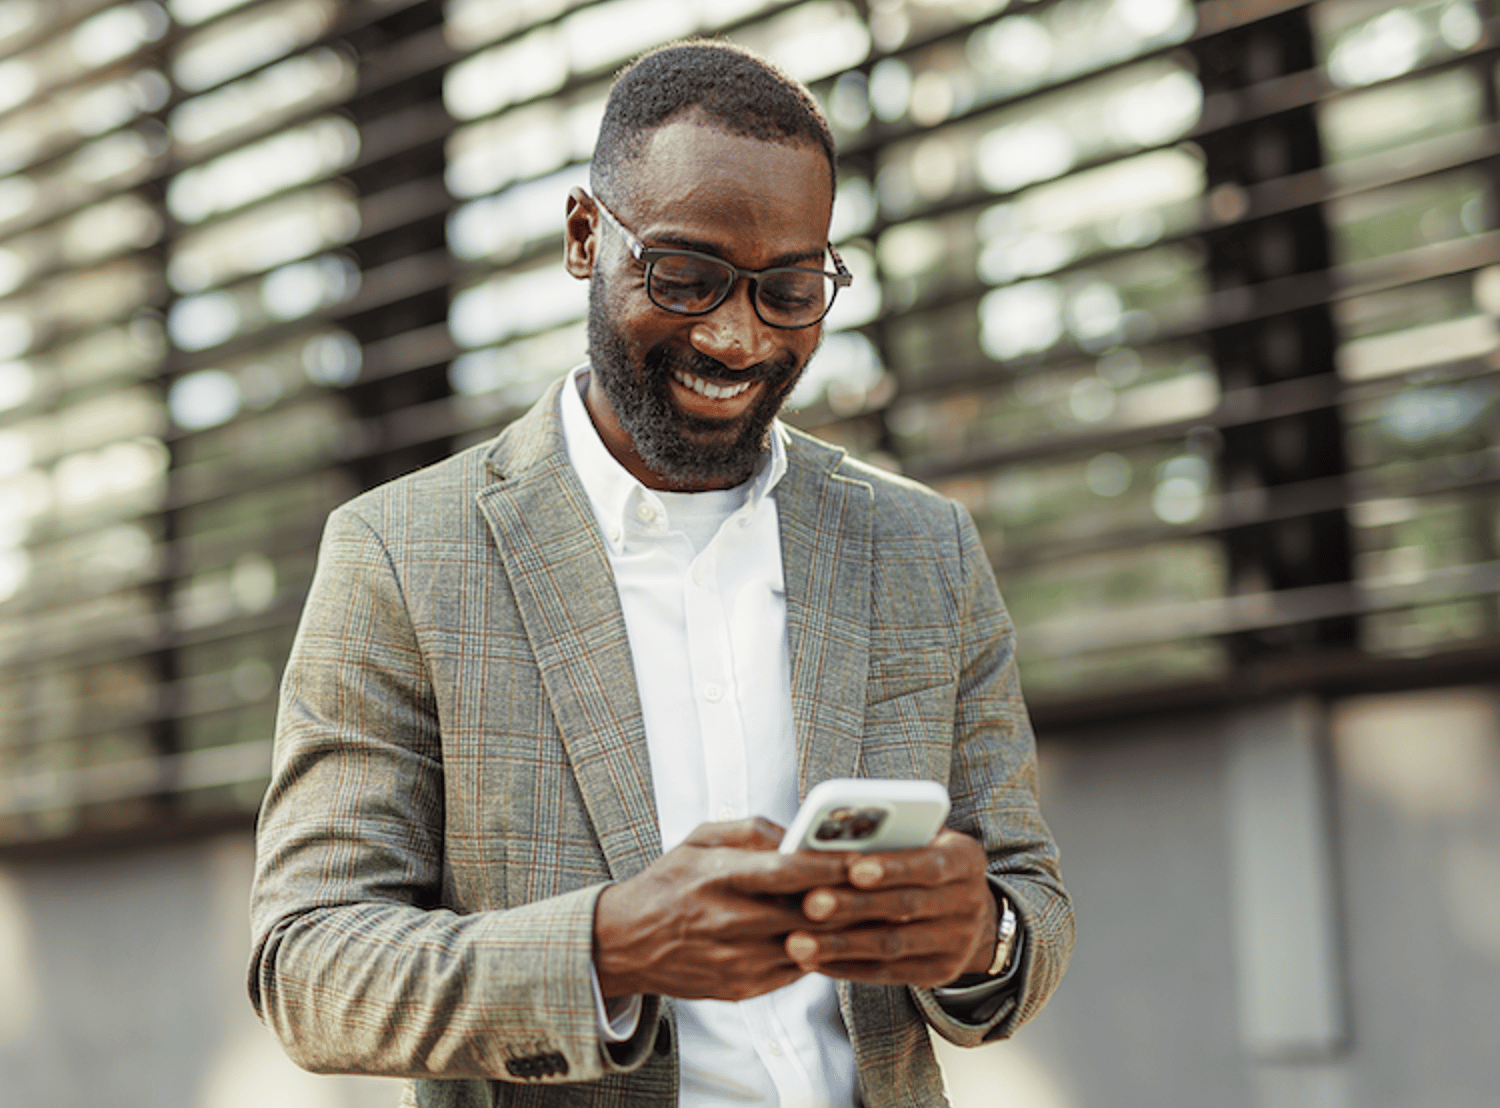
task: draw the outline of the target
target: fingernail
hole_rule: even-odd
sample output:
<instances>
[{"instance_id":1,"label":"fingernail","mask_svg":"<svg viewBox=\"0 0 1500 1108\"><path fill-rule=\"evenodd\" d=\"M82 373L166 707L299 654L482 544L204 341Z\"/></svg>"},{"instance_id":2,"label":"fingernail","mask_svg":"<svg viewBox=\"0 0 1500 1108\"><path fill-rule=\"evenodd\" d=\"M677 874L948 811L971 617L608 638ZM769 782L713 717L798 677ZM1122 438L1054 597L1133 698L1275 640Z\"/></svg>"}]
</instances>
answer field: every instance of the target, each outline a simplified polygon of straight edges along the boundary
<instances>
[{"instance_id":1,"label":"fingernail","mask_svg":"<svg viewBox=\"0 0 1500 1108\"><path fill-rule=\"evenodd\" d=\"M806 910L809 917L816 920L824 920L833 913L837 905L836 899L832 894L825 891L819 891L812 894L809 898L806 906Z\"/></svg>"},{"instance_id":2,"label":"fingernail","mask_svg":"<svg viewBox=\"0 0 1500 1108\"><path fill-rule=\"evenodd\" d=\"M817 952L817 941L810 936L798 933L790 936L787 941L787 950L789 954L795 961L804 962L814 957Z\"/></svg>"},{"instance_id":3,"label":"fingernail","mask_svg":"<svg viewBox=\"0 0 1500 1108\"><path fill-rule=\"evenodd\" d=\"M876 883L882 878L883 868L878 861L871 859L863 859L854 864L850 872L850 879L854 884L868 886Z\"/></svg>"}]
</instances>

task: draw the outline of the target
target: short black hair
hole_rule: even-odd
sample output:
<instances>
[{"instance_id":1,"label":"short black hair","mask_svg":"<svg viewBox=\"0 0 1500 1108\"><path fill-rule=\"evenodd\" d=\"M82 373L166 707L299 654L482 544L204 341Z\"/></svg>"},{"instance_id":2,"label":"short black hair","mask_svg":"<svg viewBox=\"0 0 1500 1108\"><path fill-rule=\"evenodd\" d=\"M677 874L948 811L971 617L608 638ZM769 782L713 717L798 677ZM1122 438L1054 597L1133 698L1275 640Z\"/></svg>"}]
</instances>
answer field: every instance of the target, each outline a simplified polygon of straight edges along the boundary
<instances>
[{"instance_id":1,"label":"short black hair","mask_svg":"<svg viewBox=\"0 0 1500 1108\"><path fill-rule=\"evenodd\" d=\"M647 139L657 128L696 109L713 125L735 134L773 142L813 141L822 149L828 161L831 181L836 180L836 152L832 133L824 113L808 89L767 60L738 45L720 40L692 39L665 44L643 54L618 74L608 97L589 174L594 193L612 205L615 201L621 167L643 153Z\"/></svg>"}]
</instances>

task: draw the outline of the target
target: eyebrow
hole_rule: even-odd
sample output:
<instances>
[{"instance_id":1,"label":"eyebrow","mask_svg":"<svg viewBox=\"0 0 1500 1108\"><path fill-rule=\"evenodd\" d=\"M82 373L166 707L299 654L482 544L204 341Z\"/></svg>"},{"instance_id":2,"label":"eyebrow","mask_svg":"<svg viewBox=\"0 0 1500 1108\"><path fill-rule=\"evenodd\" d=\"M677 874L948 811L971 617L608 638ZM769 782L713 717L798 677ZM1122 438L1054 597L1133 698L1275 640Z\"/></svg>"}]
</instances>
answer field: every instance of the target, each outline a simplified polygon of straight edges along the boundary
<instances>
[{"instance_id":1,"label":"eyebrow","mask_svg":"<svg viewBox=\"0 0 1500 1108\"><path fill-rule=\"evenodd\" d=\"M647 248L687 249L725 260L721 250L716 244L679 233L665 231L652 235L653 242L646 243ZM762 268L776 268L811 261L820 264L826 251L826 244L816 249L786 253L773 258L770 264Z\"/></svg>"}]
</instances>

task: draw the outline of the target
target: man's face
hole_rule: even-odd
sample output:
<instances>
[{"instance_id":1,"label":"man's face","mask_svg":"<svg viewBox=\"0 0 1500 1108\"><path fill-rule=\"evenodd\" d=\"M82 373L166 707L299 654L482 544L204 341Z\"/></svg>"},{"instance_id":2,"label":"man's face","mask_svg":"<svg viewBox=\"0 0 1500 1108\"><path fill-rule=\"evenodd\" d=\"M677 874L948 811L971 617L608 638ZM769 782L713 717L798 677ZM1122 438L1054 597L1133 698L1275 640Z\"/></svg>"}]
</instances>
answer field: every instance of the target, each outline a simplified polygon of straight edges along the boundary
<instances>
[{"instance_id":1,"label":"man's face","mask_svg":"<svg viewBox=\"0 0 1500 1108\"><path fill-rule=\"evenodd\" d=\"M593 374L586 402L606 444L626 468L650 487L686 490L728 487L747 479L765 448L767 429L797 380L822 335L819 325L792 331L771 327L756 316L748 281L740 279L724 303L704 316L679 316L653 305L644 288L644 265L634 260L620 235L596 216L590 275L589 343ZM825 245L831 208L829 169L822 150L813 144L764 142L684 119L656 130L643 157L625 168L614 213L650 247L679 247L714 255L748 270L789 264L827 268ZM578 222L570 217L569 269L582 277L574 261Z\"/></svg>"}]
</instances>

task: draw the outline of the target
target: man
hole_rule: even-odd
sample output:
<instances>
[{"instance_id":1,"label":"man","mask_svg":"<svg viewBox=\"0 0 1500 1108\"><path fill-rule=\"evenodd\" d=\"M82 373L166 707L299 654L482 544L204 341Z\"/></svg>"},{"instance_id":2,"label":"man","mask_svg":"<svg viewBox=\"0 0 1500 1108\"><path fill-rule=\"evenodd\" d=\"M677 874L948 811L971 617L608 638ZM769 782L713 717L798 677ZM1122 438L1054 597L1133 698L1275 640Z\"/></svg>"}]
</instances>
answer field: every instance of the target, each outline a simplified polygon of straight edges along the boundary
<instances>
[{"instance_id":1,"label":"man","mask_svg":"<svg viewBox=\"0 0 1500 1108\"><path fill-rule=\"evenodd\" d=\"M1039 1009L1063 972L1072 942L1072 913L1036 803L1034 748L1015 678L1011 632L971 520L956 505L781 426L774 418L818 343L822 316L847 274L828 242L835 156L826 123L806 89L734 47L696 42L650 53L619 77L605 112L590 185L568 199L565 266L590 284L589 359L494 441L364 495L334 513L284 683L274 774L260 825L250 995L295 1060L309 1069L407 1076L409 1105L892 1106L943 1102L926 1026L966 1046L1007 1035ZM936 779L951 790L950 826L927 848L887 855L777 854L778 834L811 784L835 776Z\"/></svg>"}]
</instances>

